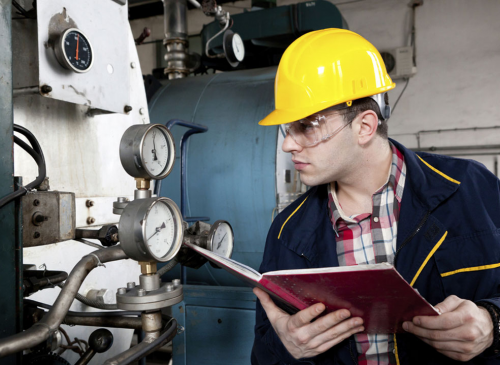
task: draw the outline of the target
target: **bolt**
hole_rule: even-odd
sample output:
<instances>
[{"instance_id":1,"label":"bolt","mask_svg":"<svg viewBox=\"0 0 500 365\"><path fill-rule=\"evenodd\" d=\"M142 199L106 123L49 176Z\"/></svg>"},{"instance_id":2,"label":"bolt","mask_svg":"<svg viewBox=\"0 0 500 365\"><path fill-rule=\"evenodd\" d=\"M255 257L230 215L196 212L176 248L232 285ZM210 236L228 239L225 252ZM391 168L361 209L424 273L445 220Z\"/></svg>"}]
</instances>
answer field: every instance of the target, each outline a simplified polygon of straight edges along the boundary
<instances>
[{"instance_id":1,"label":"bolt","mask_svg":"<svg viewBox=\"0 0 500 365\"><path fill-rule=\"evenodd\" d=\"M128 113L134 109L130 106L128 105L127 104L124 108L125 113Z\"/></svg>"},{"instance_id":2,"label":"bolt","mask_svg":"<svg viewBox=\"0 0 500 365\"><path fill-rule=\"evenodd\" d=\"M127 284L127 288L130 289L136 288L135 287L135 282L128 282Z\"/></svg>"},{"instance_id":3,"label":"bolt","mask_svg":"<svg viewBox=\"0 0 500 365\"><path fill-rule=\"evenodd\" d=\"M37 199L36 198L33 202L34 207L35 206L38 206L40 203L41 202Z\"/></svg>"},{"instance_id":4,"label":"bolt","mask_svg":"<svg viewBox=\"0 0 500 365\"><path fill-rule=\"evenodd\" d=\"M221 324L222 323L222 319L218 319L218 323Z\"/></svg>"},{"instance_id":5,"label":"bolt","mask_svg":"<svg viewBox=\"0 0 500 365\"><path fill-rule=\"evenodd\" d=\"M118 288L118 289L117 293L120 294L126 294L127 289L123 287L122 288Z\"/></svg>"},{"instance_id":6,"label":"bolt","mask_svg":"<svg viewBox=\"0 0 500 365\"><path fill-rule=\"evenodd\" d=\"M167 292L170 292L174 290L174 285L170 283L168 285L167 283L165 287Z\"/></svg>"},{"instance_id":7,"label":"bolt","mask_svg":"<svg viewBox=\"0 0 500 365\"><path fill-rule=\"evenodd\" d=\"M175 279L171 282L173 283L174 287L176 287L176 288L180 286L180 279Z\"/></svg>"},{"instance_id":8,"label":"bolt","mask_svg":"<svg viewBox=\"0 0 500 365\"><path fill-rule=\"evenodd\" d=\"M144 296L146 295L146 291L143 289L138 289L137 294L139 296Z\"/></svg>"},{"instance_id":9,"label":"bolt","mask_svg":"<svg viewBox=\"0 0 500 365\"><path fill-rule=\"evenodd\" d=\"M41 92L45 94L48 93L50 93L52 91L52 87L48 85L43 85L41 88Z\"/></svg>"},{"instance_id":10,"label":"bolt","mask_svg":"<svg viewBox=\"0 0 500 365\"><path fill-rule=\"evenodd\" d=\"M89 208L94 206L94 201L90 200L87 200L86 202L86 206L89 207Z\"/></svg>"},{"instance_id":11,"label":"bolt","mask_svg":"<svg viewBox=\"0 0 500 365\"><path fill-rule=\"evenodd\" d=\"M131 67L133 70L136 66L135 62L131 62L130 67L131 65Z\"/></svg>"},{"instance_id":12,"label":"bolt","mask_svg":"<svg viewBox=\"0 0 500 365\"><path fill-rule=\"evenodd\" d=\"M128 200L128 198L124 197L118 197L117 200L117 202L127 202Z\"/></svg>"},{"instance_id":13,"label":"bolt","mask_svg":"<svg viewBox=\"0 0 500 365\"><path fill-rule=\"evenodd\" d=\"M88 217L87 220L87 224L91 224L95 223L95 218L92 217Z\"/></svg>"},{"instance_id":14,"label":"bolt","mask_svg":"<svg viewBox=\"0 0 500 365\"><path fill-rule=\"evenodd\" d=\"M36 239L40 237L40 233L39 232L35 232L33 237Z\"/></svg>"},{"instance_id":15,"label":"bolt","mask_svg":"<svg viewBox=\"0 0 500 365\"><path fill-rule=\"evenodd\" d=\"M145 111L145 109L144 108L140 108L139 111L140 115L143 115Z\"/></svg>"}]
</instances>

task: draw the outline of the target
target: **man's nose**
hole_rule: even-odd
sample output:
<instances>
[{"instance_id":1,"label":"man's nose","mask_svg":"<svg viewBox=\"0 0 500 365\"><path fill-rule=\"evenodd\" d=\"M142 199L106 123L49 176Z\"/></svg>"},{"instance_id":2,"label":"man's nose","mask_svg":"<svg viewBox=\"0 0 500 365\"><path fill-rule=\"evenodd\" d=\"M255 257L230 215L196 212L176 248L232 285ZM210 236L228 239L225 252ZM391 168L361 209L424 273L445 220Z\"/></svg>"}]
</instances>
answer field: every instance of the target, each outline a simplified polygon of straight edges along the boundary
<instances>
[{"instance_id":1,"label":"man's nose","mask_svg":"<svg viewBox=\"0 0 500 365\"><path fill-rule=\"evenodd\" d=\"M302 151L303 147L296 143L295 140L291 137L290 133L287 133L283 142L282 146L282 150L287 153L293 152L295 151L299 152Z\"/></svg>"}]
</instances>

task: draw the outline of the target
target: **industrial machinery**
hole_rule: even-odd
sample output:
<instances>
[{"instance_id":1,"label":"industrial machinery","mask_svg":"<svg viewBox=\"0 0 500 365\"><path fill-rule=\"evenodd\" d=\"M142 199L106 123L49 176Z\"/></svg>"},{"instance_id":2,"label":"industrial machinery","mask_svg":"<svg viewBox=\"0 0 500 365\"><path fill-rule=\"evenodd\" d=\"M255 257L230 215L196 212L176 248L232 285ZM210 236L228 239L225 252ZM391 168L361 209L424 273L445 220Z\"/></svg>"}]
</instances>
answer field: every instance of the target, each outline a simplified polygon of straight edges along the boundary
<instances>
[{"instance_id":1,"label":"industrial machinery","mask_svg":"<svg viewBox=\"0 0 500 365\"><path fill-rule=\"evenodd\" d=\"M186 160L187 168L182 172L178 164L163 182L159 194L170 198L179 204L183 200L187 216L231 217L235 239L232 259L258 270L262 259L267 234L273 217L308 189L301 182L290 156L280 149L284 138L277 127L263 127L256 124L274 109L274 81L279 58L285 48L299 36L308 31L329 27L346 28L346 24L337 8L327 1L312 1L294 5L246 12L232 16L234 23L231 29L240 34L245 46L245 58L235 71L164 81L149 102L150 117L153 123L166 124L172 117L206 125L209 129L210 139L200 135L190 139ZM206 364L229 365L250 363L255 317L255 295L242 282L224 271L205 265L196 269L189 267L185 269L184 300L172 308L173 315L186 330L173 339L173 364ZM207 43L221 28L216 21L203 27L202 36L211 53L224 52L221 37ZM202 63L219 70L230 70L229 65L221 59L202 59ZM162 276L168 281L183 275L179 266ZM171 130L175 140L179 140L185 130L176 125ZM181 195L181 178L186 182Z\"/></svg>"},{"instance_id":2,"label":"industrial machinery","mask_svg":"<svg viewBox=\"0 0 500 365\"><path fill-rule=\"evenodd\" d=\"M0 58L0 121L4 131L1 146L12 149L12 141L16 144L14 153L4 153L1 173L0 212L3 232L1 273L6 294L0 300L0 364L55 364L124 364L139 360L170 341L182 329L173 318L162 311L183 300L183 285L178 278L162 283L160 276L178 263L206 263L192 251L184 249L179 256L184 239L230 257L233 241L231 225L223 220L212 226L205 223L203 231L187 231L188 225L176 204L170 198L153 196L151 181L158 181L171 174L175 161L175 142L168 128L163 125L149 123L147 102L134 41L128 24L126 1L94 0L83 3L65 0L37 0L8 2L0 7L0 22L2 54ZM130 347L133 330L145 333L138 345ZM167 263L158 271L157 263Z\"/></svg>"},{"instance_id":3,"label":"industrial machinery","mask_svg":"<svg viewBox=\"0 0 500 365\"><path fill-rule=\"evenodd\" d=\"M259 128L255 122L272 110L274 68L253 69L258 50L254 46L282 49L302 32L311 30L306 16L315 5L268 10L290 15L294 27L285 38L286 23L273 34L265 31L256 38L245 27L245 16L233 17L214 1L190 1L215 20L205 33L204 55L191 53L187 41L186 0L165 0L165 83L148 103L133 36L128 25L126 0L91 0L84 2L65 0L7 0L0 8L0 124L2 128L0 175L0 222L2 229L2 264L0 270L4 294L0 299L0 364L124 364L137 361L174 339L174 363L198 362L200 353L220 364L247 363L252 339L254 296L236 280L217 270L182 243L192 243L256 268L260 262L267 229L273 216L304 191L288 160L277 148L282 137L274 128ZM199 77L185 77L204 64L216 69L250 68L250 70ZM237 348L200 340L209 331L214 342L223 334L239 344ZM343 27L344 23L336 8L331 9L336 15L329 26ZM202 317L197 328L188 320L199 313ZM139 344L130 347L134 330L139 334Z\"/></svg>"}]
</instances>

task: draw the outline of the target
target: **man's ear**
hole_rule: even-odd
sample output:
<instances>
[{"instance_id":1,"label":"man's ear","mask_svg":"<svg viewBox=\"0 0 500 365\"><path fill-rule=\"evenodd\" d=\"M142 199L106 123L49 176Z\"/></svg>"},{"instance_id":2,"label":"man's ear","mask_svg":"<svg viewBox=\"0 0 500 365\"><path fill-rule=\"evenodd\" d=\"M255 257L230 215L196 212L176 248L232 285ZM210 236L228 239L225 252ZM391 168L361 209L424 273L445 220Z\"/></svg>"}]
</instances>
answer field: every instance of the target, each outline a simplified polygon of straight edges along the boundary
<instances>
[{"instance_id":1,"label":"man's ear","mask_svg":"<svg viewBox=\"0 0 500 365\"><path fill-rule=\"evenodd\" d=\"M359 114L357 118L359 123L358 136L357 134L358 139L358 143L362 146L366 145L373 139L376 134L379 122L377 114L373 110L369 110Z\"/></svg>"}]
</instances>

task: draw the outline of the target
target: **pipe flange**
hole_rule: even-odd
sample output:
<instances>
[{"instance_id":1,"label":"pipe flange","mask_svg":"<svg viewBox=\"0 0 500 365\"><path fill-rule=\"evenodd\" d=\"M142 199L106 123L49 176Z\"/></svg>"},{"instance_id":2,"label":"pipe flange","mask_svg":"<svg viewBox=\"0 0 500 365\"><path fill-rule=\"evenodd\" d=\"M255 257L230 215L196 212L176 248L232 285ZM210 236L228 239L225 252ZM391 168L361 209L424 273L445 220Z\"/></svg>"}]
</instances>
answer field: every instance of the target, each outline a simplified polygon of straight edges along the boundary
<instances>
[{"instance_id":1,"label":"pipe flange","mask_svg":"<svg viewBox=\"0 0 500 365\"><path fill-rule=\"evenodd\" d=\"M165 68L164 70L164 74L173 73L178 72L176 73L181 73L187 75L191 72L190 71L189 69L173 68Z\"/></svg>"},{"instance_id":2,"label":"pipe flange","mask_svg":"<svg viewBox=\"0 0 500 365\"><path fill-rule=\"evenodd\" d=\"M159 309L177 304L183 300L183 290L182 285L178 284L177 286L170 282L163 282L159 289L146 292L140 285L133 288L124 290L126 288L120 288L116 295L117 308L124 310L137 310L142 311Z\"/></svg>"},{"instance_id":3,"label":"pipe flange","mask_svg":"<svg viewBox=\"0 0 500 365\"><path fill-rule=\"evenodd\" d=\"M168 39L164 39L163 43L165 47L166 46L170 44L176 43L180 43L185 45L187 48L189 45L189 41L181 38L170 38Z\"/></svg>"}]
</instances>

